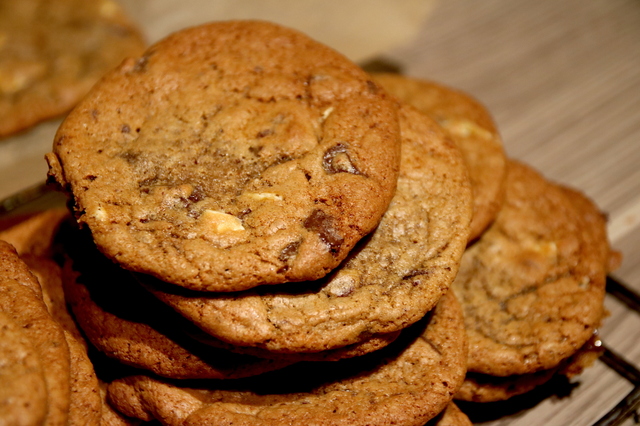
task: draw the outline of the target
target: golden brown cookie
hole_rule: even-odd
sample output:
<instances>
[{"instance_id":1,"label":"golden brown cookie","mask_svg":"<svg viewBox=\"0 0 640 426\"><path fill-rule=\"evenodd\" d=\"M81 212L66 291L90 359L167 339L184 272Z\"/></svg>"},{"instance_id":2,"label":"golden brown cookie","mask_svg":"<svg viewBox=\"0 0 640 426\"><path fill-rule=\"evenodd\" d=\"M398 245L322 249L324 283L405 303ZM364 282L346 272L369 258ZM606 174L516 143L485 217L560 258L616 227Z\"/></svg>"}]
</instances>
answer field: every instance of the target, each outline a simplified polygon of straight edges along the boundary
<instances>
[{"instance_id":1,"label":"golden brown cookie","mask_svg":"<svg viewBox=\"0 0 640 426\"><path fill-rule=\"evenodd\" d=\"M203 425L212 423L242 426L310 424L339 426L378 425L422 425L446 408L464 376L466 347L460 308L454 297L450 293L443 297L434 312L413 328L406 330L399 340L386 348L363 357L329 363L304 363L246 380L220 383L215 381L177 382L163 381L146 376L131 376L116 380L109 385L109 399L113 406L127 415L145 420L156 419L167 425L182 424Z\"/></svg>"},{"instance_id":2,"label":"golden brown cookie","mask_svg":"<svg viewBox=\"0 0 640 426\"><path fill-rule=\"evenodd\" d=\"M102 402L99 391L99 383L92 363L87 353L86 343L76 337L71 333L65 330L65 335L70 353L70 387L71 393L69 411L69 425L90 425L99 424L102 413Z\"/></svg>"},{"instance_id":3,"label":"golden brown cookie","mask_svg":"<svg viewBox=\"0 0 640 426\"><path fill-rule=\"evenodd\" d=\"M252 347L280 353L306 353L330 350L360 342L382 333L392 333L416 321L432 308L454 279L460 259L466 245L471 214L471 195L464 165L458 149L430 118L407 105L400 110L403 155L396 195L376 231L358 245L344 263L325 279L306 283L260 288L255 291L226 294L206 294L176 288L145 276L137 276L158 298L213 336L234 345Z\"/></svg>"},{"instance_id":4,"label":"golden brown cookie","mask_svg":"<svg viewBox=\"0 0 640 426\"><path fill-rule=\"evenodd\" d=\"M123 415L111 407L107 400L107 383L100 381L100 394L102 402L102 409L100 425L103 426L131 426L138 425L142 423L139 419L132 419Z\"/></svg>"},{"instance_id":5,"label":"golden brown cookie","mask_svg":"<svg viewBox=\"0 0 640 426\"><path fill-rule=\"evenodd\" d=\"M99 424L102 403L99 394L98 380L92 363L87 353L88 347L68 310L62 284L62 272L58 264L49 258L25 253L21 258L37 278L42 288L43 300L51 316L63 329L70 356L70 390L69 423L75 425L85 424L85 425ZM52 251L43 247L47 253ZM54 237L46 237L52 241Z\"/></svg>"},{"instance_id":6,"label":"golden brown cookie","mask_svg":"<svg viewBox=\"0 0 640 426\"><path fill-rule=\"evenodd\" d=\"M451 136L461 150L467 165L474 197L474 215L471 225L470 240L475 240L495 218L501 206L504 190L504 180L506 172L506 160L501 138L491 115L484 105L464 92L430 81L394 74L374 74L373 78L387 90L402 100L434 118Z\"/></svg>"},{"instance_id":7,"label":"golden brown cookie","mask_svg":"<svg viewBox=\"0 0 640 426\"><path fill-rule=\"evenodd\" d=\"M472 423L466 414L460 410L456 404L450 403L443 412L436 417L429 421L425 426L471 426Z\"/></svg>"},{"instance_id":8,"label":"golden brown cookie","mask_svg":"<svg viewBox=\"0 0 640 426\"><path fill-rule=\"evenodd\" d=\"M60 208L56 209L48 209L36 213L6 229L0 231L0 239L12 244L20 256L27 254L39 256L50 256L54 237L62 221L69 217L69 213L67 209Z\"/></svg>"},{"instance_id":9,"label":"golden brown cookie","mask_svg":"<svg viewBox=\"0 0 640 426\"><path fill-rule=\"evenodd\" d=\"M48 405L47 395L41 360L38 352L24 330L4 312L0 311L0 424L7 425L35 425L42 424L46 416Z\"/></svg>"},{"instance_id":10,"label":"golden brown cookie","mask_svg":"<svg viewBox=\"0 0 640 426\"><path fill-rule=\"evenodd\" d=\"M103 74L120 63L126 56L138 56L144 48L142 37L125 15L118 4L112 0L3 0L0 4L0 137L9 135L49 118L62 114L71 109Z\"/></svg>"},{"instance_id":11,"label":"golden brown cookie","mask_svg":"<svg viewBox=\"0 0 640 426\"><path fill-rule=\"evenodd\" d=\"M469 371L498 376L532 373L556 367L561 361L571 356L590 339L603 316L603 302L610 251L607 239L604 217L594 204L582 195L545 180L540 174L521 163L511 161L508 166L507 185L504 205L493 225L464 254L459 273L452 287L464 307L466 326L470 343Z\"/></svg>"},{"instance_id":12,"label":"golden brown cookie","mask_svg":"<svg viewBox=\"0 0 640 426\"><path fill-rule=\"evenodd\" d=\"M197 290L234 291L261 285L321 278L340 263L358 241L378 224L394 193L399 163L399 134L395 103L357 66L338 53L294 30L259 21L233 21L212 23L180 31L152 46L140 59L128 61L101 80L58 129L52 153L47 156L51 175L73 196L78 222L89 227L97 244L105 254L128 269L150 274L171 283Z\"/></svg>"},{"instance_id":13,"label":"golden brown cookie","mask_svg":"<svg viewBox=\"0 0 640 426\"><path fill-rule=\"evenodd\" d=\"M51 316L64 330L72 335L78 340L82 342L83 337L68 309L62 283L62 272L61 268L56 262L49 258L24 254L21 258L38 280L42 289L43 300Z\"/></svg>"},{"instance_id":14,"label":"golden brown cookie","mask_svg":"<svg viewBox=\"0 0 640 426\"><path fill-rule=\"evenodd\" d=\"M458 400L485 403L490 402L503 401L519 395L522 395L548 382L559 375L571 378L582 373L584 369L592 365L602 353L601 343L595 334L579 351L553 368L525 374L506 376L495 376L479 373L468 372L464 381L454 399Z\"/></svg>"},{"instance_id":15,"label":"golden brown cookie","mask_svg":"<svg viewBox=\"0 0 640 426\"><path fill-rule=\"evenodd\" d=\"M463 383L455 397L457 400L483 403L507 400L513 397L527 393L551 380L558 371L554 368L521 375L505 376L494 376L477 373L468 373Z\"/></svg>"},{"instance_id":16,"label":"golden brown cookie","mask_svg":"<svg viewBox=\"0 0 640 426\"><path fill-rule=\"evenodd\" d=\"M68 418L70 399L70 360L69 349L62 328L56 323L48 312L42 297L42 292L36 292L40 287L37 280L20 259L12 246L4 241L0 241L0 266L2 273L0 277L0 312L4 313L22 329L34 346L41 361L47 394L48 408L46 419L46 424L65 424Z\"/></svg>"},{"instance_id":17,"label":"golden brown cookie","mask_svg":"<svg viewBox=\"0 0 640 426\"><path fill-rule=\"evenodd\" d=\"M224 349L209 347L190 338L186 329L195 327L152 297L134 281L129 272L120 268L102 255L89 240L78 238L78 231L69 233L65 245L68 257L63 270L63 279L66 299L78 323L91 343L103 353L126 364L151 371L163 377L180 378L207 378L224 379L250 376L286 366L292 362L260 359L250 356L235 354Z\"/></svg>"}]
</instances>

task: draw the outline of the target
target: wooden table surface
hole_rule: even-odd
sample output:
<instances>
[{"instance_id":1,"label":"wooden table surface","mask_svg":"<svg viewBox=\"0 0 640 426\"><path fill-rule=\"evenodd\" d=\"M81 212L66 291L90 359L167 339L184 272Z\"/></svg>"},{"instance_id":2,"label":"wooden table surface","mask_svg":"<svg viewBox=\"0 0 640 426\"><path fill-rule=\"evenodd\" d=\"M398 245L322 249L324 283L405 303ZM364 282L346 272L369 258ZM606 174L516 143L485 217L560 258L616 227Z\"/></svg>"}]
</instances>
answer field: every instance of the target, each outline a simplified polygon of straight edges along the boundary
<instances>
[{"instance_id":1,"label":"wooden table surface","mask_svg":"<svg viewBox=\"0 0 640 426\"><path fill-rule=\"evenodd\" d=\"M360 62L376 57L398 64L405 74L436 80L469 92L488 106L500 128L508 155L532 165L549 178L580 189L593 199L609 215L609 233L613 246L624 254L623 265L612 275L640 293L640 2L636 0L502 0L364 1L342 0L338 2L300 1L278 1L261 1L260 16L276 20L277 9L296 4L296 13L315 17L315 21L298 16L296 21L316 37L331 30L333 46ZM488 419L486 424L535 425L591 425L628 393L632 386L603 364L599 362L575 380L569 395L546 398L525 410L497 419ZM49 150L58 121L53 120L19 136L0 141L0 198L44 180L47 169L42 156ZM152 41L181 26L208 19L225 18L230 10L205 10L208 2L195 0L129 0L126 4L133 15L138 19ZM636 365L640 365L640 315L609 296L606 302L611 313L600 332L606 346ZM334 4L355 5L366 12L347 15L347 20L331 20ZM368 33L356 40L355 31ZM403 13L390 13L395 7ZM244 0L234 4L252 3Z\"/></svg>"}]
</instances>

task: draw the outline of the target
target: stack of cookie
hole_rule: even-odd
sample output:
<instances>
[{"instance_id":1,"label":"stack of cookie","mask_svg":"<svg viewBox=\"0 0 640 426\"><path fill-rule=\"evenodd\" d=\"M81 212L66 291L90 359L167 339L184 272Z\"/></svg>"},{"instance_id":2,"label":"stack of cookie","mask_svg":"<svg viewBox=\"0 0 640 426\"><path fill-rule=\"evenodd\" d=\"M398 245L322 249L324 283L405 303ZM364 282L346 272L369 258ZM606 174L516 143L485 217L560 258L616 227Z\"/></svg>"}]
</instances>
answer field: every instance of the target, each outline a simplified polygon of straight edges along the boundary
<instances>
[{"instance_id":1,"label":"stack of cookie","mask_svg":"<svg viewBox=\"0 0 640 426\"><path fill-rule=\"evenodd\" d=\"M603 216L584 195L548 181L528 166L506 158L498 131L487 109L467 94L430 82L385 74L371 76L334 51L293 30L265 22L239 21L207 24L175 33L107 74L62 123L47 159L51 177L68 195L75 218L59 226L62 216L55 211L0 235L19 249L10 261L37 272L51 315L70 339L64 356L93 361L97 373L56 374L70 398L60 412L84 413L86 423L123 424L156 420L163 424L276 425L469 425L452 400L491 402L524 393L558 373L575 374L592 359L594 334L602 319L605 275L619 260L608 245ZM11 324L2 331L22 346ZM70 305L73 322L63 306Z\"/></svg>"},{"instance_id":2,"label":"stack of cookie","mask_svg":"<svg viewBox=\"0 0 640 426\"><path fill-rule=\"evenodd\" d=\"M388 424L421 425L445 412L465 377L466 345L461 308L449 290L468 240L473 208L467 169L461 153L443 128L423 113L390 97L361 69L336 52L295 31L261 21L213 23L181 31L152 46L141 58L127 61L104 77L70 114L57 132L53 152L47 156L51 176L69 195L79 228L60 231L66 259L63 272L66 296L77 321L90 342L103 353L136 370L122 369L108 387L109 402L126 416L170 424Z\"/></svg>"},{"instance_id":3,"label":"stack of cookie","mask_svg":"<svg viewBox=\"0 0 640 426\"><path fill-rule=\"evenodd\" d=\"M575 190L550 182L529 166L510 159L498 159L496 144L487 145L487 141L494 140L490 123L472 127L462 121L466 117L477 124L489 122L465 95L429 82L393 75L380 75L375 78L389 91L437 120L460 145L468 163L478 208L478 188L485 187L486 193L499 194L495 208L483 209L491 215L474 216L473 240L463 256L459 273L452 286L465 311L465 326L469 340L468 374L456 398L467 401L488 402L504 400L527 392L560 374L571 377L593 362L599 354L597 330L605 314L604 303L606 274L616 268L621 261L619 253L611 250L607 239L605 217L589 199Z\"/></svg>"}]
</instances>

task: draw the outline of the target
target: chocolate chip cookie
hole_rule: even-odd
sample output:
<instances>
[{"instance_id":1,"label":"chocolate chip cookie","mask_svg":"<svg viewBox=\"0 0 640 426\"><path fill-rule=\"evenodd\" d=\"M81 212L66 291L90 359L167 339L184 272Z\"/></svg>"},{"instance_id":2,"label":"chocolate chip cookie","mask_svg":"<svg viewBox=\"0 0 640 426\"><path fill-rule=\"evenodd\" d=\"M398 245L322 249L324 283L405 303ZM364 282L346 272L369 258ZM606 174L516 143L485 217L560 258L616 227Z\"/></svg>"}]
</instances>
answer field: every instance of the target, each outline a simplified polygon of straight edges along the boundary
<instances>
[{"instance_id":1,"label":"chocolate chip cookie","mask_svg":"<svg viewBox=\"0 0 640 426\"><path fill-rule=\"evenodd\" d=\"M470 240L475 240L495 218L501 206L504 190L504 180L506 172L506 160L501 138L491 115L484 105L464 92L430 81L393 74L373 74L374 80L394 95L432 117L445 129L460 148L468 167L474 198L474 215L471 226Z\"/></svg>"},{"instance_id":2,"label":"chocolate chip cookie","mask_svg":"<svg viewBox=\"0 0 640 426\"><path fill-rule=\"evenodd\" d=\"M207 294L179 289L138 274L138 279L161 300L213 336L234 345L260 348L278 353L297 353L325 351L357 343L381 333L395 332L418 320L432 308L454 279L468 236L468 228L471 216L471 195L465 167L458 149L433 120L409 106L403 106L400 112L402 140L402 160L396 195L375 232L360 243L341 266L324 279L313 282L291 284L228 294Z\"/></svg>"},{"instance_id":3,"label":"chocolate chip cookie","mask_svg":"<svg viewBox=\"0 0 640 426\"><path fill-rule=\"evenodd\" d=\"M63 229L67 257L63 270L63 281L66 298L77 322L90 342L100 351L125 364L148 370L163 377L178 378L207 378L224 379L250 376L283 367L292 363L287 361L266 360L233 353L227 350L205 345L189 337L188 329L195 327L170 309L160 303L134 281L129 272L120 268L105 257L93 246L90 238L81 238L80 232Z\"/></svg>"},{"instance_id":4,"label":"chocolate chip cookie","mask_svg":"<svg viewBox=\"0 0 640 426\"><path fill-rule=\"evenodd\" d=\"M361 69L340 54L294 30L260 21L215 22L180 31L152 46L142 57L126 62L103 78L59 128L49 160L50 173L73 197L78 222L89 227L101 251L128 269L151 274L165 281L195 290L236 291L259 285L318 279L337 266L362 237L375 228L393 196L399 167L400 142L395 103Z\"/></svg>"},{"instance_id":5,"label":"chocolate chip cookie","mask_svg":"<svg viewBox=\"0 0 640 426\"><path fill-rule=\"evenodd\" d=\"M0 277L0 311L9 317L17 326L21 328L32 343L42 364L47 400L46 422L53 424L66 424L70 402L70 360L69 349L62 329L51 317L42 299L42 293L38 281L20 259L12 246L4 241L0 241L0 266L2 273Z\"/></svg>"},{"instance_id":6,"label":"chocolate chip cookie","mask_svg":"<svg viewBox=\"0 0 640 426\"><path fill-rule=\"evenodd\" d=\"M591 201L581 194L548 181L530 167L514 161L509 161L505 203L493 225L464 253L459 273L452 287L464 307L466 326L470 341L469 371L498 376L532 373L556 367L563 360L574 354L590 339L603 317L606 273L611 253L607 239L604 216Z\"/></svg>"},{"instance_id":7,"label":"chocolate chip cookie","mask_svg":"<svg viewBox=\"0 0 640 426\"><path fill-rule=\"evenodd\" d=\"M5 313L0 310L0 424L12 425L17 424L42 424L46 416L48 405L46 387L41 360L33 344L23 329Z\"/></svg>"},{"instance_id":8,"label":"chocolate chip cookie","mask_svg":"<svg viewBox=\"0 0 640 426\"><path fill-rule=\"evenodd\" d=\"M137 56L144 50L144 41L136 26L127 18L119 5L114 0L3 0L0 4L0 138L24 129L41 121L64 113L71 109L101 76L128 56Z\"/></svg>"},{"instance_id":9,"label":"chocolate chip cookie","mask_svg":"<svg viewBox=\"0 0 640 426\"><path fill-rule=\"evenodd\" d=\"M167 425L181 424L204 425L214 421L218 424L251 425L276 425L307 424L340 426L375 425L423 425L447 407L464 376L466 349L461 312L455 299L450 293L443 297L434 312L412 328L405 331L398 341L384 349L360 358L328 363L303 363L253 378L230 382L208 381L165 381L146 376L131 376L116 380L109 385L109 399L113 406L126 415L148 421L156 419Z\"/></svg>"},{"instance_id":10,"label":"chocolate chip cookie","mask_svg":"<svg viewBox=\"0 0 640 426\"><path fill-rule=\"evenodd\" d=\"M98 380L88 353L88 346L68 310L65 296L62 286L62 272L60 266L50 258L26 253L20 257L36 277L42 288L43 300L51 316L63 329L66 343L69 348L70 362L70 389L71 395L69 409L69 424L99 424L101 409L101 401L99 395ZM58 229L58 223L54 221L48 224L53 229ZM53 251L42 246L43 251L48 253ZM42 242L42 237L36 240ZM49 236L46 240L52 240Z\"/></svg>"}]
</instances>

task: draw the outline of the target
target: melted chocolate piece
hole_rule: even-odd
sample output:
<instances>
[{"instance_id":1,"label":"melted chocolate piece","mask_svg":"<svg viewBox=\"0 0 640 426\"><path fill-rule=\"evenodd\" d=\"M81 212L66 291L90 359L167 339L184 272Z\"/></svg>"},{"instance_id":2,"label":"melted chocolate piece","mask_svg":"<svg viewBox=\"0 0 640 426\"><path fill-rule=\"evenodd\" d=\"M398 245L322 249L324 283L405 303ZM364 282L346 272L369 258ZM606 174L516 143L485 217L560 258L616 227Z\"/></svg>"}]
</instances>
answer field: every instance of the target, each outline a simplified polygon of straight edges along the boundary
<instances>
[{"instance_id":1,"label":"melted chocolate piece","mask_svg":"<svg viewBox=\"0 0 640 426\"><path fill-rule=\"evenodd\" d=\"M318 233L320 238L330 249L331 253L337 253L339 250L344 240L334 227L334 218L318 208L304 221L304 227L309 230Z\"/></svg>"},{"instance_id":2,"label":"melted chocolate piece","mask_svg":"<svg viewBox=\"0 0 640 426\"><path fill-rule=\"evenodd\" d=\"M338 173L342 172L351 173L356 175L360 175L362 174L355 166L352 162L345 144L340 143L326 151L323 157L323 168L329 173Z\"/></svg>"}]
</instances>

